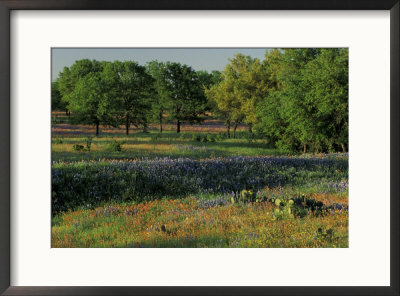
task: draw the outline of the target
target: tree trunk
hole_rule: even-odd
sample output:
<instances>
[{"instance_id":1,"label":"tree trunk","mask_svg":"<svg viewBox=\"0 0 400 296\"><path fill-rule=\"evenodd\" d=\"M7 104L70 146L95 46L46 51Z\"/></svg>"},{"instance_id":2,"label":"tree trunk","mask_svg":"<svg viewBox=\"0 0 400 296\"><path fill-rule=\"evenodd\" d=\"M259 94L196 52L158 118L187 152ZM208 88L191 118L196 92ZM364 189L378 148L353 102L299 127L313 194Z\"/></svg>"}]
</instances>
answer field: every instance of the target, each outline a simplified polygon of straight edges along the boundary
<instances>
[{"instance_id":1,"label":"tree trunk","mask_svg":"<svg viewBox=\"0 0 400 296\"><path fill-rule=\"evenodd\" d=\"M227 122L227 137L230 138L230 129L231 125L230 122Z\"/></svg>"},{"instance_id":2,"label":"tree trunk","mask_svg":"<svg viewBox=\"0 0 400 296\"><path fill-rule=\"evenodd\" d=\"M147 130L148 126L147 123L144 123L143 126L143 133L147 133L149 131Z\"/></svg>"},{"instance_id":3,"label":"tree trunk","mask_svg":"<svg viewBox=\"0 0 400 296\"><path fill-rule=\"evenodd\" d=\"M249 124L248 129L249 129L249 133L253 133L252 128L252 124Z\"/></svg>"},{"instance_id":4,"label":"tree trunk","mask_svg":"<svg viewBox=\"0 0 400 296\"><path fill-rule=\"evenodd\" d=\"M236 130L238 126L238 123L236 123L235 122L234 127L233 137L236 138Z\"/></svg>"},{"instance_id":5,"label":"tree trunk","mask_svg":"<svg viewBox=\"0 0 400 296\"><path fill-rule=\"evenodd\" d=\"M159 118L160 132L161 134L163 130L162 121L162 114L160 111Z\"/></svg>"},{"instance_id":6,"label":"tree trunk","mask_svg":"<svg viewBox=\"0 0 400 296\"><path fill-rule=\"evenodd\" d=\"M181 123L179 119L177 121L177 133L180 133L180 127ZM180 107L178 106L176 106L176 116L179 117L180 115Z\"/></svg>"},{"instance_id":7,"label":"tree trunk","mask_svg":"<svg viewBox=\"0 0 400 296\"><path fill-rule=\"evenodd\" d=\"M345 144L342 143L341 145L343 153L346 153L346 148Z\"/></svg>"},{"instance_id":8,"label":"tree trunk","mask_svg":"<svg viewBox=\"0 0 400 296\"><path fill-rule=\"evenodd\" d=\"M126 123L125 125L126 133L127 137L129 134L129 127L130 127L129 123Z\"/></svg>"},{"instance_id":9,"label":"tree trunk","mask_svg":"<svg viewBox=\"0 0 400 296\"><path fill-rule=\"evenodd\" d=\"M100 135L99 134L99 121L97 121L96 124L96 136Z\"/></svg>"},{"instance_id":10,"label":"tree trunk","mask_svg":"<svg viewBox=\"0 0 400 296\"><path fill-rule=\"evenodd\" d=\"M303 144L303 153L306 153L306 144Z\"/></svg>"},{"instance_id":11,"label":"tree trunk","mask_svg":"<svg viewBox=\"0 0 400 296\"><path fill-rule=\"evenodd\" d=\"M129 117L126 113L126 120L125 125L126 131L126 135L129 135L129 131L130 125L129 121Z\"/></svg>"}]
</instances>

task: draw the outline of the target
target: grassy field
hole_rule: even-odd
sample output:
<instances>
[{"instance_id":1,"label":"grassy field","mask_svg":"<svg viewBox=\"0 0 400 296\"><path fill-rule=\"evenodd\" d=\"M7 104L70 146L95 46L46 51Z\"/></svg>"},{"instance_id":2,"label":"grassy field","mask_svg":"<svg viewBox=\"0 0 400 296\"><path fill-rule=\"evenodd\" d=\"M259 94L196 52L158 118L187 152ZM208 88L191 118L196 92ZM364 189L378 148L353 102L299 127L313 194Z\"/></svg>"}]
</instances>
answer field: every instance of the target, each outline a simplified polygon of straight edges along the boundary
<instances>
[{"instance_id":1,"label":"grassy field","mask_svg":"<svg viewBox=\"0 0 400 296\"><path fill-rule=\"evenodd\" d=\"M253 138L243 125L238 128L235 139L224 136L226 129L221 122L210 120L197 126L183 125L181 134L174 133L174 124L165 124L163 133L159 134L156 126L150 126L148 134L134 128L128 136L124 134L124 129L102 127L100 136L93 137L94 127L67 124L67 117L60 112L52 126L52 247L348 247L348 154L290 155L272 148L266 140Z\"/></svg>"}]
</instances>

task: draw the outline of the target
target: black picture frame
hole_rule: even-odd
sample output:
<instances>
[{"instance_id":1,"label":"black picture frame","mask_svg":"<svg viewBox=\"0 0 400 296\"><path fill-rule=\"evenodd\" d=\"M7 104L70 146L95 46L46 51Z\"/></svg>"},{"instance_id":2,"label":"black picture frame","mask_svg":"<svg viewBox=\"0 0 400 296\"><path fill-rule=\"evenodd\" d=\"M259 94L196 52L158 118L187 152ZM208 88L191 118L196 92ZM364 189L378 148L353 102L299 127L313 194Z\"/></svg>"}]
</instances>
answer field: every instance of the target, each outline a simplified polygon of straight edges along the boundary
<instances>
[{"instance_id":1,"label":"black picture frame","mask_svg":"<svg viewBox=\"0 0 400 296\"><path fill-rule=\"evenodd\" d=\"M400 8L400 0L245 0L231 0L227 1L205 0L112 0L0 0L0 291L1 295L399 295L399 213L400 147L399 142L400 128L399 63L400 50L399 46L400 28L399 18ZM390 192L390 233L391 237L390 242L390 286L386 287L355 286L349 287L295 287L291 286L275 287L125 287L52 287L38 286L32 287L10 286L10 155L10 19L10 10L38 10L113 10L117 9L150 10L154 9L163 10L279 10L390 10L390 130L390 157L391 161L390 176L391 185Z\"/></svg>"}]
</instances>

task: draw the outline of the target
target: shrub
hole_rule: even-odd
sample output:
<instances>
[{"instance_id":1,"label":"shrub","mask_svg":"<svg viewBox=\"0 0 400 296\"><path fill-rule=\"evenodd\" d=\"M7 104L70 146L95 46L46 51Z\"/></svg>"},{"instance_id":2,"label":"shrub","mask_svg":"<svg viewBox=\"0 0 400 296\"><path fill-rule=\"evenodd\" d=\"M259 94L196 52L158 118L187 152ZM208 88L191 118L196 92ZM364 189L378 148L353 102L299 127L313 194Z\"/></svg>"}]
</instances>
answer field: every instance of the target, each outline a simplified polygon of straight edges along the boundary
<instances>
[{"instance_id":1,"label":"shrub","mask_svg":"<svg viewBox=\"0 0 400 296\"><path fill-rule=\"evenodd\" d=\"M116 140L113 140L113 141L109 143L106 150L110 152L121 152L122 150L122 146L124 143L125 142L120 142Z\"/></svg>"},{"instance_id":2,"label":"shrub","mask_svg":"<svg viewBox=\"0 0 400 296\"><path fill-rule=\"evenodd\" d=\"M57 136L54 141L54 144L63 144L63 139L58 136Z\"/></svg>"},{"instance_id":3,"label":"shrub","mask_svg":"<svg viewBox=\"0 0 400 296\"><path fill-rule=\"evenodd\" d=\"M93 136L87 136L85 142L86 140L86 150L90 152L91 150L91 146L93 138Z\"/></svg>"},{"instance_id":4,"label":"shrub","mask_svg":"<svg viewBox=\"0 0 400 296\"><path fill-rule=\"evenodd\" d=\"M161 138L161 134L159 133L155 133L157 134L152 134L151 137L151 141L154 142Z\"/></svg>"},{"instance_id":5,"label":"shrub","mask_svg":"<svg viewBox=\"0 0 400 296\"><path fill-rule=\"evenodd\" d=\"M206 137L207 141L211 142L215 142L215 138L212 134L208 134Z\"/></svg>"},{"instance_id":6,"label":"shrub","mask_svg":"<svg viewBox=\"0 0 400 296\"><path fill-rule=\"evenodd\" d=\"M192 141L196 141L200 142L202 138L200 135L196 134L192 134Z\"/></svg>"},{"instance_id":7,"label":"shrub","mask_svg":"<svg viewBox=\"0 0 400 296\"><path fill-rule=\"evenodd\" d=\"M85 150L85 149L84 145L78 144L74 144L73 146L73 150L76 151L81 152Z\"/></svg>"},{"instance_id":8,"label":"shrub","mask_svg":"<svg viewBox=\"0 0 400 296\"><path fill-rule=\"evenodd\" d=\"M226 134L224 133L218 133L215 138L217 142L223 141L226 137Z\"/></svg>"}]
</instances>

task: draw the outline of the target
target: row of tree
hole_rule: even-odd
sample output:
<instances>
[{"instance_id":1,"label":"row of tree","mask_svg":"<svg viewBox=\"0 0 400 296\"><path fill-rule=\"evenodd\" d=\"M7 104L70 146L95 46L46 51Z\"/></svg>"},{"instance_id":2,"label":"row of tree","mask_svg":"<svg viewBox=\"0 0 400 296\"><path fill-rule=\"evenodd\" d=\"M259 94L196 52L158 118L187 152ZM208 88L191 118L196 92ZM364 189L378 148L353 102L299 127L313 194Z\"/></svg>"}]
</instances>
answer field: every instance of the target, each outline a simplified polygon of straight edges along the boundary
<instances>
[{"instance_id":1,"label":"row of tree","mask_svg":"<svg viewBox=\"0 0 400 296\"><path fill-rule=\"evenodd\" d=\"M201 123L206 112L224 121L227 129L227 135L235 137L236 129L240 123L247 125L250 133L267 139L277 147L284 150L299 151L348 151L348 50L340 48L324 49L311 49L278 49L267 52L263 61L239 54L229 61L222 73L218 72L195 71L191 67L177 63L153 61L144 66L131 61L100 62L93 60L79 60L69 68L66 66L52 86L52 110L64 109L73 113L73 120L80 123L94 124L98 135L100 125L118 126L124 124L128 135L131 126L141 127L145 131L150 123L158 122L161 133L164 120L176 122L176 132L180 132L182 123Z\"/></svg>"},{"instance_id":2,"label":"row of tree","mask_svg":"<svg viewBox=\"0 0 400 296\"><path fill-rule=\"evenodd\" d=\"M235 133L237 125L243 122L248 126L249 130L269 139L275 146L283 150L296 151L347 151L348 147L348 49L339 48L321 49L287 49L267 51L264 61L241 55L236 55L225 68L221 76L221 81L206 89L206 96L215 104L214 113L225 120L228 134L232 126Z\"/></svg>"},{"instance_id":3,"label":"row of tree","mask_svg":"<svg viewBox=\"0 0 400 296\"><path fill-rule=\"evenodd\" d=\"M162 133L163 120L176 121L176 130L179 134L182 122L199 123L208 107L204 89L211 86L214 81L214 75L218 75L218 72L210 73L203 71L196 72L191 67L177 63L164 63L156 61L148 63L146 67L131 61L100 62L95 60L84 59L76 62L69 68L67 67L59 74L59 78L52 84L52 110L65 110L74 114L71 120L77 123L92 124L96 126L96 135L98 135L100 125L116 126L125 125L126 134L129 134L130 126L141 127L145 132L150 122L158 121Z\"/></svg>"}]
</instances>

